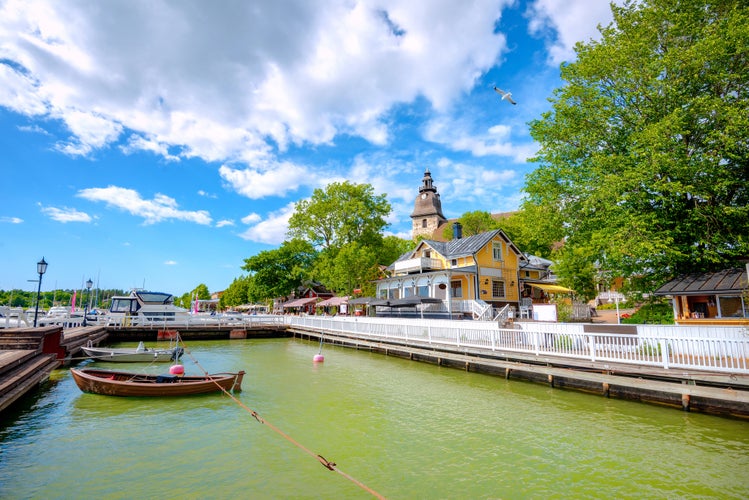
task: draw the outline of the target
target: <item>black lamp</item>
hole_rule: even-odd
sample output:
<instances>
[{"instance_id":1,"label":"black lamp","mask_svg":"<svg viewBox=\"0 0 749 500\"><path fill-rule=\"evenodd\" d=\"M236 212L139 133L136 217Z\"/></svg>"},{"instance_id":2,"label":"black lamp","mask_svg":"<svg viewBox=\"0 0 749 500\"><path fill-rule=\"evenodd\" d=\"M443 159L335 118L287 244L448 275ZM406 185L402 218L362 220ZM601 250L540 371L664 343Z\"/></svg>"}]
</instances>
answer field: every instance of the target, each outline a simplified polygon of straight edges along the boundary
<instances>
[{"instance_id":1,"label":"black lamp","mask_svg":"<svg viewBox=\"0 0 749 500\"><path fill-rule=\"evenodd\" d=\"M46 272L48 264L43 257L37 264L37 271L39 275L37 297L35 310L34 321L34 328L37 328L38 308L39 310L40 293L42 278L43 274Z\"/></svg>"},{"instance_id":2,"label":"black lamp","mask_svg":"<svg viewBox=\"0 0 749 500\"><path fill-rule=\"evenodd\" d=\"M88 291L88 297L84 307L84 316L82 325L87 327L87 314L90 300L91 296L91 289L93 285L93 281L89 278L86 282L86 287Z\"/></svg>"}]
</instances>

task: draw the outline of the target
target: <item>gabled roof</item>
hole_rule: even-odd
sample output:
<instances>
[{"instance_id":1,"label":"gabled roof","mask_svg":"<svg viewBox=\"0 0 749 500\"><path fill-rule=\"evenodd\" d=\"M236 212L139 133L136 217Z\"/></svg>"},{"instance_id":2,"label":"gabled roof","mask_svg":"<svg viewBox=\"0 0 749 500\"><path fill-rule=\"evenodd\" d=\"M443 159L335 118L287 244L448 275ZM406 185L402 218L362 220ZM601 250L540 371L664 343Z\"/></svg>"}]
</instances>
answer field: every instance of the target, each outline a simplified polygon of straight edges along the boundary
<instances>
[{"instance_id":1,"label":"gabled roof","mask_svg":"<svg viewBox=\"0 0 749 500\"><path fill-rule=\"evenodd\" d=\"M540 257L526 253L525 256L527 260L528 264L522 267L525 269L532 269L545 270L552 266L554 263L553 261Z\"/></svg>"},{"instance_id":2,"label":"gabled roof","mask_svg":"<svg viewBox=\"0 0 749 500\"><path fill-rule=\"evenodd\" d=\"M507 243L511 246L509 247L524 259L523 254L506 235L500 228L496 230L487 232L459 239L455 239L445 242L430 240L422 240L421 244L427 244L447 259L452 259L472 255L480 250L498 235Z\"/></svg>"},{"instance_id":3,"label":"gabled roof","mask_svg":"<svg viewBox=\"0 0 749 500\"><path fill-rule=\"evenodd\" d=\"M656 295L697 295L735 293L744 290L747 286L746 271L741 268L733 268L716 272L702 273L693 273L680 276L668 282L657 289L654 293Z\"/></svg>"}]
</instances>

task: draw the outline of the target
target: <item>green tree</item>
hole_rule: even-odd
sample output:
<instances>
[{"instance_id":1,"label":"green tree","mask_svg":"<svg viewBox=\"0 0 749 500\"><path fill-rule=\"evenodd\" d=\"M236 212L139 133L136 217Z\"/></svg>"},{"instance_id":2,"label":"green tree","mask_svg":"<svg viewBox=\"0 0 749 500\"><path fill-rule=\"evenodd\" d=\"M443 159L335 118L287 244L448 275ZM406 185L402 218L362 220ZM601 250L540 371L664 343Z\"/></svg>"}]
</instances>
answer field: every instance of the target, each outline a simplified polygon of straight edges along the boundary
<instances>
[{"instance_id":1,"label":"green tree","mask_svg":"<svg viewBox=\"0 0 749 500\"><path fill-rule=\"evenodd\" d=\"M405 253L411 251L415 245L413 241L400 238L392 235L384 236L379 245L375 248L376 254L376 260L377 264L387 266L394 262Z\"/></svg>"},{"instance_id":2,"label":"green tree","mask_svg":"<svg viewBox=\"0 0 749 500\"><path fill-rule=\"evenodd\" d=\"M559 217L559 211L554 208L540 205L525 204L522 209L505 218L499 220L498 225L518 247L523 252L551 260L554 249L558 247L563 240L564 236L563 224Z\"/></svg>"},{"instance_id":3,"label":"green tree","mask_svg":"<svg viewBox=\"0 0 749 500\"><path fill-rule=\"evenodd\" d=\"M337 250L331 249L322 252L315 264L314 273L315 279L321 282L328 288L341 295L350 295L355 288L374 292L374 287L371 283L378 275L378 263L375 248L370 246L365 246L357 242L352 242Z\"/></svg>"},{"instance_id":4,"label":"green tree","mask_svg":"<svg viewBox=\"0 0 749 500\"><path fill-rule=\"evenodd\" d=\"M315 189L310 199L297 202L295 210L290 219L288 233L291 237L305 240L317 248L327 249L331 248L338 249L349 243L356 241L365 245L377 244L381 237L381 232L387 225L385 218L392 212L385 195L374 195L372 186L368 184L353 184L347 181L342 183L331 183L324 189Z\"/></svg>"},{"instance_id":5,"label":"green tree","mask_svg":"<svg viewBox=\"0 0 749 500\"><path fill-rule=\"evenodd\" d=\"M556 263L553 267L554 271L558 276L561 283L576 292L578 296L588 299L594 298L597 294L596 286L597 274L597 269L594 263L594 259L586 253L587 248L570 246L568 247L563 247L553 256Z\"/></svg>"},{"instance_id":6,"label":"green tree","mask_svg":"<svg viewBox=\"0 0 749 500\"><path fill-rule=\"evenodd\" d=\"M211 299L211 294L206 284L201 283L195 288L191 292L191 297L195 297L196 293L199 300L207 300Z\"/></svg>"},{"instance_id":7,"label":"green tree","mask_svg":"<svg viewBox=\"0 0 749 500\"><path fill-rule=\"evenodd\" d=\"M565 85L553 93L552 110L530 124L532 135L541 146L536 159L540 166L527 177L528 205L549 213L552 221L561 221L566 246L585 249L567 256L587 255L615 274L624 277L650 275L652 288L668 277L685 272L714 269L735 264L736 257L749 254L749 9L740 0L646 0L626 2L622 7L612 6L614 22L601 30L601 40L576 45L577 61L560 68Z\"/></svg>"},{"instance_id":8,"label":"green tree","mask_svg":"<svg viewBox=\"0 0 749 500\"><path fill-rule=\"evenodd\" d=\"M229 307L245 304L249 302L248 293L248 289L253 279L249 276L241 276L234 279L228 288L224 291L219 300L219 307L222 309Z\"/></svg>"},{"instance_id":9,"label":"green tree","mask_svg":"<svg viewBox=\"0 0 749 500\"><path fill-rule=\"evenodd\" d=\"M252 257L245 259L245 264L241 267L250 273L253 282L252 293L254 300L265 300L287 295L302 284L308 277L317 256L317 252L311 244L300 239L293 239L283 243L278 249L263 251Z\"/></svg>"}]
</instances>

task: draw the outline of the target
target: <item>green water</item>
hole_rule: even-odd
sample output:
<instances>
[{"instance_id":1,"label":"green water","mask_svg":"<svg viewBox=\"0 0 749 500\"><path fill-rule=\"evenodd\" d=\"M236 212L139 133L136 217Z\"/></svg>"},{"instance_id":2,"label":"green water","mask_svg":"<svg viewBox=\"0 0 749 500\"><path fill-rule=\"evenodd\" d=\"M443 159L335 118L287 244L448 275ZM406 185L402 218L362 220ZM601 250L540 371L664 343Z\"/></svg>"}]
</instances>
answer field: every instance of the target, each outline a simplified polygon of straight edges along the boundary
<instances>
[{"instance_id":1,"label":"green water","mask_svg":"<svg viewBox=\"0 0 749 500\"><path fill-rule=\"evenodd\" d=\"M336 463L340 470L387 498L462 499L503 498L749 498L749 423L556 389L325 345L323 365L311 362L319 346L303 340L283 340L189 342L187 348L208 372L247 370L239 400L307 449ZM117 398L80 393L66 369L60 369L38 395L4 413L0 429L0 499L39 498L371 498L370 494L342 475L324 468L316 459L252 417L245 409L221 394L175 399ZM199 372L188 356L183 361L188 373Z\"/></svg>"}]
</instances>

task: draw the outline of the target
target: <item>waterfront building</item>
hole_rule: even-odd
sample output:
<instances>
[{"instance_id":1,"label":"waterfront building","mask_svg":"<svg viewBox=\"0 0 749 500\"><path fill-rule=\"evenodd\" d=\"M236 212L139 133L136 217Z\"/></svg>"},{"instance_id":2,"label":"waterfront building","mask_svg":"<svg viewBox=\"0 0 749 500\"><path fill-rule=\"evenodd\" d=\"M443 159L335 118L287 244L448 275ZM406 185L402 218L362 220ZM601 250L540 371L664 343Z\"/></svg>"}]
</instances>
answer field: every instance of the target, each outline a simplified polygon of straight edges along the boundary
<instances>
[{"instance_id":1,"label":"waterfront building","mask_svg":"<svg viewBox=\"0 0 749 500\"><path fill-rule=\"evenodd\" d=\"M677 324L712 324L733 325L738 324L749 325L749 298L747 294L749 279L749 265L746 269L734 268L714 272L686 274L675 278L664 284L653 293L658 296L665 296L671 299L674 313L674 317Z\"/></svg>"},{"instance_id":2,"label":"waterfront building","mask_svg":"<svg viewBox=\"0 0 749 500\"><path fill-rule=\"evenodd\" d=\"M551 271L552 261L523 253L501 229L463 237L461 224L456 221L452 223L453 238L447 242L439 238L449 221L443 216L441 201L430 172L426 170L411 214L413 238L422 237L413 250L403 255L388 267L389 275L377 281L377 298L382 299L402 299L410 297L423 297L438 298L451 305L450 312L469 313L476 318L475 311L482 311L481 315L491 316L491 312L510 306L515 309L528 310L532 303L546 302L550 293L569 293L573 291L556 285L556 278Z\"/></svg>"}]
</instances>

